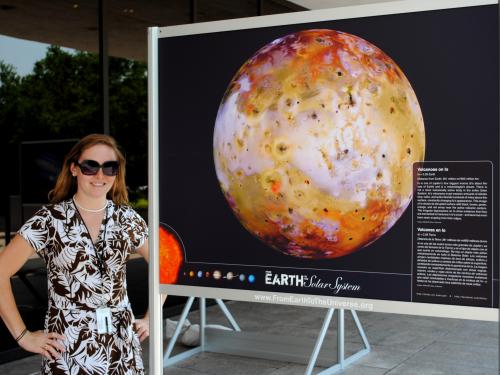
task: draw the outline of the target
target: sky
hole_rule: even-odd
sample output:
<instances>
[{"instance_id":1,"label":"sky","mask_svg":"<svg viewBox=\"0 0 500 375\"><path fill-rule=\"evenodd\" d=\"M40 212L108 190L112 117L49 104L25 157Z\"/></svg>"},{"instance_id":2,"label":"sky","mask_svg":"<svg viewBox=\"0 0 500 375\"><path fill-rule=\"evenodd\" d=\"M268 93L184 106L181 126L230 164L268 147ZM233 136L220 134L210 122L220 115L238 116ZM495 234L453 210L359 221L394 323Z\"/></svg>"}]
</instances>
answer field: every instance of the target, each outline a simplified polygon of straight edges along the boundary
<instances>
[{"instance_id":1,"label":"sky","mask_svg":"<svg viewBox=\"0 0 500 375\"><path fill-rule=\"evenodd\" d=\"M35 62L40 60L46 55L46 50L49 45L45 44L21 39L0 35L0 60L2 60L6 63L14 66L18 75L24 76L32 72ZM64 50L71 51L71 49L63 48Z\"/></svg>"}]
</instances>

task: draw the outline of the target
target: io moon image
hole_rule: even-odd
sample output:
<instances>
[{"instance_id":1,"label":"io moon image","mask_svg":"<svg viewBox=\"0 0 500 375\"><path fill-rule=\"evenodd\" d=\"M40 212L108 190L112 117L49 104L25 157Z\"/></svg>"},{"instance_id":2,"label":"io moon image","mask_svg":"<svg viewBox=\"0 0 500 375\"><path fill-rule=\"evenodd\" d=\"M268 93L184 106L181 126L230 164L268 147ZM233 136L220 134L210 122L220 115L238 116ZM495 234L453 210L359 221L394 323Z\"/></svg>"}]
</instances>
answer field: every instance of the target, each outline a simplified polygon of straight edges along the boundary
<instances>
[{"instance_id":1,"label":"io moon image","mask_svg":"<svg viewBox=\"0 0 500 375\"><path fill-rule=\"evenodd\" d=\"M395 224L411 201L413 193L412 164L425 158L425 132L423 118L416 95L404 73L390 57L376 46L357 36L334 30L305 30L276 39L259 50L244 63L229 84L219 107L214 130L213 147L216 173L223 193L236 217L247 230L272 248L293 257L320 259L345 256L377 240Z\"/></svg>"}]
</instances>

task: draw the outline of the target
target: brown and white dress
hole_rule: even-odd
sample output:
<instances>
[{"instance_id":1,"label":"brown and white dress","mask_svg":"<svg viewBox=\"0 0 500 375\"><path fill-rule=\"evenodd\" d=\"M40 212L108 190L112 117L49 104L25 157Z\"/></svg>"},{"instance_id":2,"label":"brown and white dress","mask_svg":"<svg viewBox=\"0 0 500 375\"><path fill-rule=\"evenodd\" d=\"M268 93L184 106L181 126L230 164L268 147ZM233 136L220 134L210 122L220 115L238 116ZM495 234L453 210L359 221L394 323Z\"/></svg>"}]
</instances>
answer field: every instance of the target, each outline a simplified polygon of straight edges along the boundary
<instances>
[{"instance_id":1,"label":"brown and white dress","mask_svg":"<svg viewBox=\"0 0 500 375\"><path fill-rule=\"evenodd\" d=\"M118 206L108 200L105 215L97 242L93 245L90 235L72 200L68 200L60 203L45 206L23 225L19 232L45 261L47 266L48 292L48 309L45 320L45 332L58 332L65 336L65 350L60 359L51 361L44 359L42 363L42 374L103 375L144 374L140 342L133 328L134 318L126 290L126 262L130 254L143 245L147 237L147 224L132 208L124 205ZM112 334L97 334L95 309L103 305L110 307L112 312L113 330ZM96 251L100 253L104 263L102 279Z\"/></svg>"}]
</instances>

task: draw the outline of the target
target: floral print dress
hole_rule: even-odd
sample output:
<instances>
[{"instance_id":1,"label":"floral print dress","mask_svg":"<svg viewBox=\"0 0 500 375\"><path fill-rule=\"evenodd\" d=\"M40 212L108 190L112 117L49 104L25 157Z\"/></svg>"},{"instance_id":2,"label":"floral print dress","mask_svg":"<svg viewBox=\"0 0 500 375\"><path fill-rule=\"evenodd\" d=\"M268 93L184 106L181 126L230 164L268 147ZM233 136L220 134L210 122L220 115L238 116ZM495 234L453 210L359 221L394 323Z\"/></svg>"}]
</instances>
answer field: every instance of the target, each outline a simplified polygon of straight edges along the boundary
<instances>
[{"instance_id":1,"label":"floral print dress","mask_svg":"<svg viewBox=\"0 0 500 375\"><path fill-rule=\"evenodd\" d=\"M94 245L89 233L72 200L68 200L60 203L45 206L23 225L19 233L46 262L48 285L48 309L45 320L45 331L59 333L65 336L65 351L59 359L51 360L43 359L41 374L104 375L144 374L140 342L133 328L134 319L126 288L126 263L129 256L135 249L142 246L147 237L147 226L144 220L131 208L125 205L117 206L112 201L108 201L99 236ZM96 309L104 305L112 309L112 328L111 334L97 334ZM101 277L96 250L100 254L103 261L103 276Z\"/></svg>"}]
</instances>

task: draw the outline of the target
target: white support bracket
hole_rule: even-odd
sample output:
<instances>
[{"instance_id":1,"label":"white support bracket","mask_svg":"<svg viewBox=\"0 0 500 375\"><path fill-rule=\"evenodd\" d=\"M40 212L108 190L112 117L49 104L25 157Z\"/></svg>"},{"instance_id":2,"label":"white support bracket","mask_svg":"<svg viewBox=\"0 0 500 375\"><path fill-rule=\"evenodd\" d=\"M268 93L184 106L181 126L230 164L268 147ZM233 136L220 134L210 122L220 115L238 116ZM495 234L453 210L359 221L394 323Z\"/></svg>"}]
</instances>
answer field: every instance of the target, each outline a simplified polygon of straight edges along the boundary
<instances>
[{"instance_id":1,"label":"white support bracket","mask_svg":"<svg viewBox=\"0 0 500 375\"><path fill-rule=\"evenodd\" d=\"M190 296L186 302L173 335L168 344L163 361L163 367L167 367L186 359L201 352L205 351L206 337L206 298L200 297L199 305L200 317L200 342L199 346L193 348L172 356L173 349L178 339L185 321L194 301L195 297ZM241 331L241 330L236 321L222 299L215 299L218 305L231 325L234 331Z\"/></svg>"},{"instance_id":2,"label":"white support bracket","mask_svg":"<svg viewBox=\"0 0 500 375\"><path fill-rule=\"evenodd\" d=\"M357 315L355 310L350 310L359 334L363 340L364 348L346 358L345 357L345 342L344 309L338 309L337 334L337 363L334 365L324 370L317 373L317 375L327 375L334 374L345 369L348 366L370 352L371 348L365 333ZM334 308L329 308L324 319L323 324L317 339L313 352L311 356L306 370L305 375L312 375L320 350L323 345L324 339L334 313Z\"/></svg>"},{"instance_id":3,"label":"white support bracket","mask_svg":"<svg viewBox=\"0 0 500 375\"><path fill-rule=\"evenodd\" d=\"M175 331L168 344L163 363L165 368L202 352L211 352L275 360L308 364L304 375L311 375L318 362L324 367L331 364L331 354L337 349L337 363L317 373L316 375L331 375L343 370L348 366L370 352L371 348L363 328L355 311L350 310L352 316L363 343L364 348L345 358L345 340L344 309L338 309L337 330L337 343L336 347L329 342L324 341L336 309L328 308L321 328L315 343L310 339L304 338L267 335L260 333L242 332L236 321L225 304L220 298L215 300L234 330L220 330L207 327L206 322L206 299L200 296L200 344L196 347L172 356L173 347L177 341L185 321L194 301L195 297L189 297L183 310ZM319 355L322 348L326 354ZM313 346L312 354L309 350Z\"/></svg>"}]
</instances>

